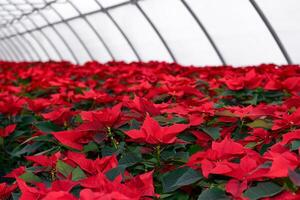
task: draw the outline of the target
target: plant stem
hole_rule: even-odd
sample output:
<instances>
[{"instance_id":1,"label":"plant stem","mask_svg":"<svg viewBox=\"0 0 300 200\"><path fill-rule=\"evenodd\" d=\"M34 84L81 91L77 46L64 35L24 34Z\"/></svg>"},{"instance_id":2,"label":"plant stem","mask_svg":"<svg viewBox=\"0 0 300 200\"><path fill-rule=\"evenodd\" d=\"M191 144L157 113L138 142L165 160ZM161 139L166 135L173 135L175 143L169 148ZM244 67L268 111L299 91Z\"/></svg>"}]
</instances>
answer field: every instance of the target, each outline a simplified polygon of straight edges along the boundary
<instances>
[{"instance_id":1,"label":"plant stem","mask_svg":"<svg viewBox=\"0 0 300 200\"><path fill-rule=\"evenodd\" d=\"M160 155L161 151L160 146L159 144L156 148L156 156L157 160L158 164L157 162L158 166L160 166Z\"/></svg>"},{"instance_id":2,"label":"plant stem","mask_svg":"<svg viewBox=\"0 0 300 200\"><path fill-rule=\"evenodd\" d=\"M118 143L113 136L113 134L111 128L112 127L107 127L108 132L108 136L110 139L113 145L117 150L118 148Z\"/></svg>"}]
</instances>

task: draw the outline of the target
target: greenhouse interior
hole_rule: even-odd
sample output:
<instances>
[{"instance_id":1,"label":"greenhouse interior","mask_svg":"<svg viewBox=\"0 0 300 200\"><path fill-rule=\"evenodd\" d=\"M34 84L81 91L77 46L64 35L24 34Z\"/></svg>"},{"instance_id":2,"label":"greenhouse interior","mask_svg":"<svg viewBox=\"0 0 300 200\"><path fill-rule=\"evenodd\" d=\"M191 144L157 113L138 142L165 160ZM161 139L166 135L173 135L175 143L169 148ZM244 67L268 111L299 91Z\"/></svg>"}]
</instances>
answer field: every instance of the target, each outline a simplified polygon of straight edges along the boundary
<instances>
[{"instance_id":1,"label":"greenhouse interior","mask_svg":"<svg viewBox=\"0 0 300 200\"><path fill-rule=\"evenodd\" d=\"M0 0L0 200L206 200L300 200L300 0L63 0Z\"/></svg>"}]
</instances>

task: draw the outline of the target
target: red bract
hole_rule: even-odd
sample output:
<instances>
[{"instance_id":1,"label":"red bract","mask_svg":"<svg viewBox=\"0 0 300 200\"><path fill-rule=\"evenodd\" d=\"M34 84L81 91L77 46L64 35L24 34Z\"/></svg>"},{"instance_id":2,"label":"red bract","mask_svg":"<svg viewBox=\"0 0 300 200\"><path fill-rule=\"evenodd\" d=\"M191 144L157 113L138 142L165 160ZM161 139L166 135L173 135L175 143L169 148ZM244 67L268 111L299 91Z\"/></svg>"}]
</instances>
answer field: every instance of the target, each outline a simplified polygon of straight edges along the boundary
<instances>
[{"instance_id":1,"label":"red bract","mask_svg":"<svg viewBox=\"0 0 300 200\"><path fill-rule=\"evenodd\" d=\"M99 173L105 173L114 168L117 167L118 163L116 157L114 156L108 156L100 159L100 158L94 159L96 160L87 159L84 154L77 153L69 151L66 157L78 165L80 168L89 173L95 175Z\"/></svg>"},{"instance_id":2,"label":"red bract","mask_svg":"<svg viewBox=\"0 0 300 200\"><path fill-rule=\"evenodd\" d=\"M81 198L93 197L95 199L103 198L112 199L135 199L137 200L142 199L146 199L146 197L151 197L156 196L153 185L153 177L152 179L153 172L149 172L135 177L132 179L122 184L120 178L117 178L113 181L109 181L102 173L98 173L96 176L90 177L81 181L81 186L87 188L92 189L90 190L84 190L82 194L81 193ZM91 190L95 193L92 196Z\"/></svg>"},{"instance_id":3,"label":"red bract","mask_svg":"<svg viewBox=\"0 0 300 200\"><path fill-rule=\"evenodd\" d=\"M67 146L78 150L82 150L84 144L86 144L93 139L93 133L88 133L87 131L83 130L84 131L78 130L67 130L69 131L52 132L52 134L58 141Z\"/></svg>"},{"instance_id":4,"label":"red bract","mask_svg":"<svg viewBox=\"0 0 300 200\"><path fill-rule=\"evenodd\" d=\"M76 112L71 111L70 108L66 108L62 107L64 108L56 108L54 111L47 113L42 114L42 116L47 120L55 122L53 123L62 124L66 124L75 113Z\"/></svg>"},{"instance_id":5,"label":"red bract","mask_svg":"<svg viewBox=\"0 0 300 200\"><path fill-rule=\"evenodd\" d=\"M132 140L133 141L142 142L150 144L171 144L175 142L176 142L176 136L183 131L188 128L188 126L184 124L177 124L167 127L161 127L157 121L156 121L148 115L147 115L142 126L139 130L131 130L124 133L129 136Z\"/></svg>"},{"instance_id":6,"label":"red bract","mask_svg":"<svg viewBox=\"0 0 300 200\"><path fill-rule=\"evenodd\" d=\"M247 181L243 181L241 182L237 180L233 179L232 179L228 181L226 185L226 191L231 194L234 198L238 200L239 199L245 199L242 196L244 191L247 189Z\"/></svg>"},{"instance_id":7,"label":"red bract","mask_svg":"<svg viewBox=\"0 0 300 200\"><path fill-rule=\"evenodd\" d=\"M48 199L50 200L50 197L53 197L55 199L64 199L62 198L75 199L72 195L68 194L72 188L76 186L78 184L71 181L65 180L61 180L55 181L53 182L51 187L50 188L46 188L44 184L37 184L37 188L28 186L22 179L17 179L17 182L18 186L22 193L20 200L28 200L32 199L41 200Z\"/></svg>"},{"instance_id":8,"label":"red bract","mask_svg":"<svg viewBox=\"0 0 300 200\"><path fill-rule=\"evenodd\" d=\"M149 114L152 116L156 116L160 114L161 114L160 110L151 102L147 100L146 99L141 97L135 96L135 98L131 101L129 100L125 103L129 108L134 110L144 115Z\"/></svg>"},{"instance_id":9,"label":"red bract","mask_svg":"<svg viewBox=\"0 0 300 200\"><path fill-rule=\"evenodd\" d=\"M15 129L16 128L16 124L13 124L9 125L2 129L0 127L0 137L6 137L10 135Z\"/></svg>"},{"instance_id":10,"label":"red bract","mask_svg":"<svg viewBox=\"0 0 300 200\"><path fill-rule=\"evenodd\" d=\"M208 177L209 174L228 174L228 175L232 172L233 172L239 168L239 164L235 163L229 161L236 157L241 157L245 152L244 148L241 144L234 142L230 139L229 138L225 138L222 142L216 143L218 142L213 142L211 148L205 152L199 152L191 156L188 163L189 166L198 168L199 164L201 166L202 172L205 177Z\"/></svg>"},{"instance_id":11,"label":"red bract","mask_svg":"<svg viewBox=\"0 0 300 200\"><path fill-rule=\"evenodd\" d=\"M34 112L39 112L43 110L48 107L51 103L49 99L41 98L37 99L32 99L34 100L29 99L27 100L28 106L28 108Z\"/></svg>"},{"instance_id":12,"label":"red bract","mask_svg":"<svg viewBox=\"0 0 300 200\"><path fill-rule=\"evenodd\" d=\"M125 124L127 119L123 116L121 111L122 105L123 104L118 104L114 106L114 107L95 112L94 111L90 112L83 112L80 114L82 119L87 122L83 124L87 127L90 125L93 127L96 123L98 127L92 128L92 130L99 130L99 131L104 128L114 128L116 129ZM80 129L84 129L82 125Z\"/></svg>"},{"instance_id":13,"label":"red bract","mask_svg":"<svg viewBox=\"0 0 300 200\"><path fill-rule=\"evenodd\" d=\"M4 200L9 198L12 192L16 189L17 185L15 184L10 186L5 183L0 183L0 199L3 199Z\"/></svg>"},{"instance_id":14,"label":"red bract","mask_svg":"<svg viewBox=\"0 0 300 200\"><path fill-rule=\"evenodd\" d=\"M264 158L272 161L272 165L269 172L264 176L271 177L286 177L288 174L288 169L293 170L299 165L299 161L298 157L295 153L291 152L280 144L275 144L269 151L264 154Z\"/></svg>"},{"instance_id":15,"label":"red bract","mask_svg":"<svg viewBox=\"0 0 300 200\"><path fill-rule=\"evenodd\" d=\"M54 154L53 155L48 157L49 156L42 155L30 156L26 156L26 159L29 161L31 161L40 166L54 168L58 159L59 159L61 155L58 151L58 153Z\"/></svg>"},{"instance_id":16,"label":"red bract","mask_svg":"<svg viewBox=\"0 0 300 200\"><path fill-rule=\"evenodd\" d=\"M300 140L300 130L293 130L295 131L289 132L287 133L282 136L282 138L283 138L281 143L284 145L285 145L294 140Z\"/></svg>"}]
</instances>

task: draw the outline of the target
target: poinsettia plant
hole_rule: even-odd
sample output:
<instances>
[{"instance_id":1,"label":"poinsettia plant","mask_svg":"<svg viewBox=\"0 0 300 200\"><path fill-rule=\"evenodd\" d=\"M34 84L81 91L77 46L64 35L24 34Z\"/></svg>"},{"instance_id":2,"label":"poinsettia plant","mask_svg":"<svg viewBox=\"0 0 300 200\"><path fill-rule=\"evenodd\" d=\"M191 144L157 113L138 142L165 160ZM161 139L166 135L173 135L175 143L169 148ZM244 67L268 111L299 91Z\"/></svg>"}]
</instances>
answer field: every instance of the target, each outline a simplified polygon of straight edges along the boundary
<instances>
[{"instance_id":1,"label":"poinsettia plant","mask_svg":"<svg viewBox=\"0 0 300 200\"><path fill-rule=\"evenodd\" d=\"M0 200L43 200L61 199L82 200L119 199L117 200L148 199L183 200L232 199L237 200L278 199L295 200L300 199L300 65L277 66L275 64L234 68L229 66L196 68L158 62L136 63L111 62L106 64L90 62L80 66L65 62L20 62L0 62Z\"/></svg>"}]
</instances>

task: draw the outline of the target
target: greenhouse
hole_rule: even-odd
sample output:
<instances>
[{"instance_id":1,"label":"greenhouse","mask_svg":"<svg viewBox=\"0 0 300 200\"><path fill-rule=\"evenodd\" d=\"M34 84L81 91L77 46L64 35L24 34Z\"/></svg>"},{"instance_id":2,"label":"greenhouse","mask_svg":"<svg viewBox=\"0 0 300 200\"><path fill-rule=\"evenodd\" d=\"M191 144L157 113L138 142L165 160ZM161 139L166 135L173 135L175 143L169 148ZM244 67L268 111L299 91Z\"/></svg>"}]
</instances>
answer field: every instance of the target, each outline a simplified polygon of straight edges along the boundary
<instances>
[{"instance_id":1,"label":"greenhouse","mask_svg":"<svg viewBox=\"0 0 300 200\"><path fill-rule=\"evenodd\" d=\"M300 200L300 0L64 0L0 0L0 200L153 200Z\"/></svg>"}]
</instances>

